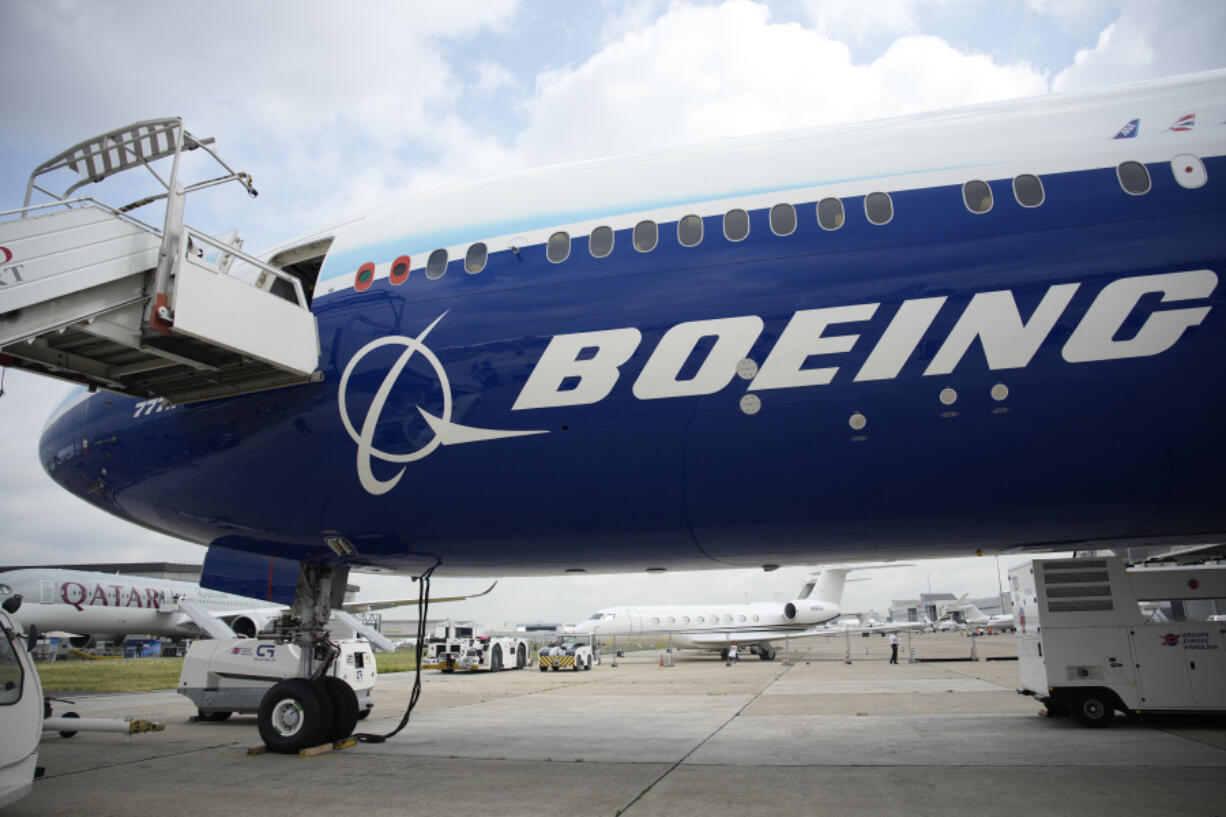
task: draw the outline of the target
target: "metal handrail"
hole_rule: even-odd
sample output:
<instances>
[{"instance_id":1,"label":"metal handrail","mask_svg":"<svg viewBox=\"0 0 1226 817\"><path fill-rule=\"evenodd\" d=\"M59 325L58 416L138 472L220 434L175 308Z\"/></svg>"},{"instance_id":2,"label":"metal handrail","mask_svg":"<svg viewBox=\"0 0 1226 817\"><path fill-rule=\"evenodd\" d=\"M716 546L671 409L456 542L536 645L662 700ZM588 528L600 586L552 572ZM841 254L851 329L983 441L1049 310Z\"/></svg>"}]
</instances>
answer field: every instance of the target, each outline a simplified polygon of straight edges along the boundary
<instances>
[{"instance_id":1,"label":"metal handrail","mask_svg":"<svg viewBox=\"0 0 1226 817\"><path fill-rule=\"evenodd\" d=\"M232 256L245 263L249 264L259 270L270 274L290 284L296 295L296 305L305 310L309 310L300 279L250 255L229 244L193 228L184 225L185 232L192 238ZM161 239L163 235L161 231L114 207L91 197L87 196L66 200L60 200L7 210L0 212L0 218L16 215L23 216L32 211L56 207L65 207L71 210L73 205L90 204ZM255 284L231 276L254 288L258 288Z\"/></svg>"}]
</instances>

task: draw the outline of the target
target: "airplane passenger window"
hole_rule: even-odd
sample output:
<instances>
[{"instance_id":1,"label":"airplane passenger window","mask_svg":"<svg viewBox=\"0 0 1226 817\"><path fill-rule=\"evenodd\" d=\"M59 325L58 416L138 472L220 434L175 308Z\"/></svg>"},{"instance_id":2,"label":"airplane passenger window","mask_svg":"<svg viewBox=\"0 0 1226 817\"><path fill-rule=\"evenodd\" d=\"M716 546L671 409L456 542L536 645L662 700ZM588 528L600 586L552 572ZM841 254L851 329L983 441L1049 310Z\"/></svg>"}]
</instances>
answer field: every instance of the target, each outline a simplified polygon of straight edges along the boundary
<instances>
[{"instance_id":1,"label":"airplane passenger window","mask_svg":"<svg viewBox=\"0 0 1226 817\"><path fill-rule=\"evenodd\" d=\"M755 613L752 617L753 622L758 622L759 620L759 615Z\"/></svg>"},{"instance_id":2,"label":"airplane passenger window","mask_svg":"<svg viewBox=\"0 0 1226 817\"><path fill-rule=\"evenodd\" d=\"M792 205L784 203L773 206L770 211L770 226L773 233L779 236L787 236L795 231L797 224L796 213Z\"/></svg>"},{"instance_id":3,"label":"airplane passenger window","mask_svg":"<svg viewBox=\"0 0 1226 817\"><path fill-rule=\"evenodd\" d=\"M652 623L657 625L660 623L660 619L657 617L653 617L652 622Z\"/></svg>"},{"instance_id":4,"label":"airplane passenger window","mask_svg":"<svg viewBox=\"0 0 1226 817\"><path fill-rule=\"evenodd\" d=\"M1023 174L1016 177L1013 181L1013 189L1015 197L1022 206L1030 208L1040 206L1044 200L1044 192L1042 184L1038 177L1032 174Z\"/></svg>"},{"instance_id":5,"label":"airplane passenger window","mask_svg":"<svg viewBox=\"0 0 1226 817\"><path fill-rule=\"evenodd\" d=\"M698 215L687 215L678 221L677 231L679 243L686 247L692 247L697 245L702 241L703 235L703 221Z\"/></svg>"},{"instance_id":6,"label":"airplane passenger window","mask_svg":"<svg viewBox=\"0 0 1226 817\"><path fill-rule=\"evenodd\" d=\"M742 614L742 615L739 616L739 621L743 623L746 622L746 616Z\"/></svg>"},{"instance_id":7,"label":"airplane passenger window","mask_svg":"<svg viewBox=\"0 0 1226 817\"><path fill-rule=\"evenodd\" d=\"M568 258L570 251L570 238L569 234L563 231L553 233L548 240L546 253L548 260L554 263L560 263L564 261Z\"/></svg>"},{"instance_id":8,"label":"airplane passenger window","mask_svg":"<svg viewBox=\"0 0 1226 817\"><path fill-rule=\"evenodd\" d=\"M393 261L389 274L389 282L393 285L401 285L407 280L411 261L408 255L401 255Z\"/></svg>"},{"instance_id":9,"label":"airplane passenger window","mask_svg":"<svg viewBox=\"0 0 1226 817\"><path fill-rule=\"evenodd\" d=\"M644 220L635 225L632 237L632 242L636 250L640 252L650 252L657 246L658 240L658 226L654 221L648 220Z\"/></svg>"},{"instance_id":10,"label":"airplane passenger window","mask_svg":"<svg viewBox=\"0 0 1226 817\"><path fill-rule=\"evenodd\" d=\"M668 616L668 623L671 624L675 624L675 617L670 616L669 618Z\"/></svg>"},{"instance_id":11,"label":"airplane passenger window","mask_svg":"<svg viewBox=\"0 0 1226 817\"><path fill-rule=\"evenodd\" d=\"M872 224L880 226L885 224L892 220L893 214L892 202L888 194L881 192L874 192L865 197L864 205L866 216Z\"/></svg>"},{"instance_id":12,"label":"airplane passenger window","mask_svg":"<svg viewBox=\"0 0 1226 817\"><path fill-rule=\"evenodd\" d=\"M431 253L428 259L426 269L426 277L431 280L436 280L442 277L446 270L448 258L448 252L444 249L437 249Z\"/></svg>"},{"instance_id":13,"label":"airplane passenger window","mask_svg":"<svg viewBox=\"0 0 1226 817\"><path fill-rule=\"evenodd\" d=\"M703 616L697 616L697 622L701 624L705 622L705 620Z\"/></svg>"},{"instance_id":14,"label":"airplane passenger window","mask_svg":"<svg viewBox=\"0 0 1226 817\"><path fill-rule=\"evenodd\" d=\"M589 239L589 251L592 256L598 258L602 258L607 256L612 252L614 241L614 234L612 229L607 226L598 226L592 232Z\"/></svg>"},{"instance_id":15,"label":"airplane passenger window","mask_svg":"<svg viewBox=\"0 0 1226 817\"><path fill-rule=\"evenodd\" d=\"M843 226L845 219L844 207L840 199L827 197L821 200L817 207L817 216L819 224L823 229L830 231L837 230Z\"/></svg>"},{"instance_id":16,"label":"airplane passenger window","mask_svg":"<svg viewBox=\"0 0 1226 817\"><path fill-rule=\"evenodd\" d=\"M1143 164L1133 161L1127 161L1120 164L1117 168L1117 175L1122 188L1131 195L1143 195L1151 190L1151 181L1147 168Z\"/></svg>"},{"instance_id":17,"label":"airplane passenger window","mask_svg":"<svg viewBox=\"0 0 1226 817\"><path fill-rule=\"evenodd\" d=\"M682 619L682 623L685 624L689 624L691 619L687 616L683 616Z\"/></svg>"},{"instance_id":18,"label":"airplane passenger window","mask_svg":"<svg viewBox=\"0 0 1226 817\"><path fill-rule=\"evenodd\" d=\"M466 252L465 261L465 268L468 273L473 274L480 273L486 265L488 252L487 247L484 243L479 242L470 246Z\"/></svg>"},{"instance_id":19,"label":"airplane passenger window","mask_svg":"<svg viewBox=\"0 0 1226 817\"><path fill-rule=\"evenodd\" d=\"M988 212L992 208L993 202L992 192L988 184L980 180L973 180L964 184L962 190L965 207L973 213L980 214Z\"/></svg>"},{"instance_id":20,"label":"airplane passenger window","mask_svg":"<svg viewBox=\"0 0 1226 817\"><path fill-rule=\"evenodd\" d=\"M750 229L749 217L746 211L742 209L732 209L725 214L723 224L725 237L730 241L739 242L748 236Z\"/></svg>"}]
</instances>

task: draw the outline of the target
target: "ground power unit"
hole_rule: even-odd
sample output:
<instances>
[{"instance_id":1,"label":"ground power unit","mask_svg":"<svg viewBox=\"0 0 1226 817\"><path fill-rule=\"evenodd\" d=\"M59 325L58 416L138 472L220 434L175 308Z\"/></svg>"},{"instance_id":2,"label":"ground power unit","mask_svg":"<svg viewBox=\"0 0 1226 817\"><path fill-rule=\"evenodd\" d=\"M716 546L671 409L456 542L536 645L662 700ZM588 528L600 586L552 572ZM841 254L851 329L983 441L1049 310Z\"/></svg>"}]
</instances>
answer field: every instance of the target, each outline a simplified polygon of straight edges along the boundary
<instances>
[{"instance_id":1,"label":"ground power unit","mask_svg":"<svg viewBox=\"0 0 1226 817\"><path fill-rule=\"evenodd\" d=\"M1226 711L1226 623L1216 614L1226 595L1226 564L1129 568L1115 557L1036 560L1013 568L1008 575L1016 619L1022 694L1033 695L1044 703L1050 714L1071 714L1083 726L1106 727L1117 710L1127 714Z\"/></svg>"},{"instance_id":2,"label":"ground power unit","mask_svg":"<svg viewBox=\"0 0 1226 817\"><path fill-rule=\"evenodd\" d=\"M177 691L188 698L198 707L200 720L223 720L233 713L258 713L266 692L278 681L299 677L302 647L294 644L247 638L198 640L190 645L185 656ZM371 694L377 678L375 660L370 644L363 639L345 639L334 642L341 650L329 669L329 676L345 681L357 696L358 717L366 717L373 706Z\"/></svg>"}]
</instances>

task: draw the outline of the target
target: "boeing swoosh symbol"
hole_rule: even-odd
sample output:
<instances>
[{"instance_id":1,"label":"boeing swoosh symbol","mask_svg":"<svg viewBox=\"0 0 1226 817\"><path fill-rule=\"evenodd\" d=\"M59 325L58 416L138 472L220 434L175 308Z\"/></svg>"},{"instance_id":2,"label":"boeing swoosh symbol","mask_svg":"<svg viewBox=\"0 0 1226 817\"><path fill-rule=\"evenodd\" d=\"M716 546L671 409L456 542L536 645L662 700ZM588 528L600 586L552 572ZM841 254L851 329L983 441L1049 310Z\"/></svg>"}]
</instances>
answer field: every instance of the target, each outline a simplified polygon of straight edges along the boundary
<instances>
[{"instance_id":1,"label":"boeing swoosh symbol","mask_svg":"<svg viewBox=\"0 0 1226 817\"><path fill-rule=\"evenodd\" d=\"M407 463L423 459L441 445L456 445L548 433L548 430L510 430L481 428L450 422L453 402L449 380L440 360L424 342L429 333L447 313L443 312L415 338L404 336L388 336L371 341L357 351L347 364L338 387L338 406L342 422L347 432L357 445L356 468L363 489L374 495L382 495L393 489L406 471L403 467L391 478L385 480L374 476L372 468L372 459L395 463ZM405 454L393 454L374 448L373 437L387 400L397 380L414 353L420 353L438 377L443 395L442 416L436 416L417 406L418 411L433 433L431 440L419 449ZM358 362L373 350L389 345L403 346L404 350L388 371L373 398L359 432L350 421L346 398L349 379Z\"/></svg>"}]
</instances>

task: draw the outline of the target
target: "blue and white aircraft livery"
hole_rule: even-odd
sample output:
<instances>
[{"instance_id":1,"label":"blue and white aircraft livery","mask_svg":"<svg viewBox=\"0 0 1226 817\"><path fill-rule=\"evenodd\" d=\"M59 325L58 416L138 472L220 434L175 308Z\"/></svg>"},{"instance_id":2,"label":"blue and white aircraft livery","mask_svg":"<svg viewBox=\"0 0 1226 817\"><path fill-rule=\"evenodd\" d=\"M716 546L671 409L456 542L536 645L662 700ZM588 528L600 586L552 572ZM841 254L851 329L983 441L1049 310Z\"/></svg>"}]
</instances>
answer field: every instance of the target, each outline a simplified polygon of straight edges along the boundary
<instances>
[{"instance_id":1,"label":"blue and white aircraft livery","mask_svg":"<svg viewBox=\"0 0 1226 817\"><path fill-rule=\"evenodd\" d=\"M1220 278L1226 253L1226 73L1217 72L1080 96L1054 96L873 123L718 142L690 150L542 168L417 196L280 246L265 257L289 262L310 293L320 338L319 383L173 406L101 392L79 395L50 418L39 448L45 468L63 488L122 519L208 546L203 585L289 604L301 563L476 575L795 565L885 556L921 557L1107 545L1220 541L1226 532L1223 491L1226 322Z\"/></svg>"}]
</instances>

